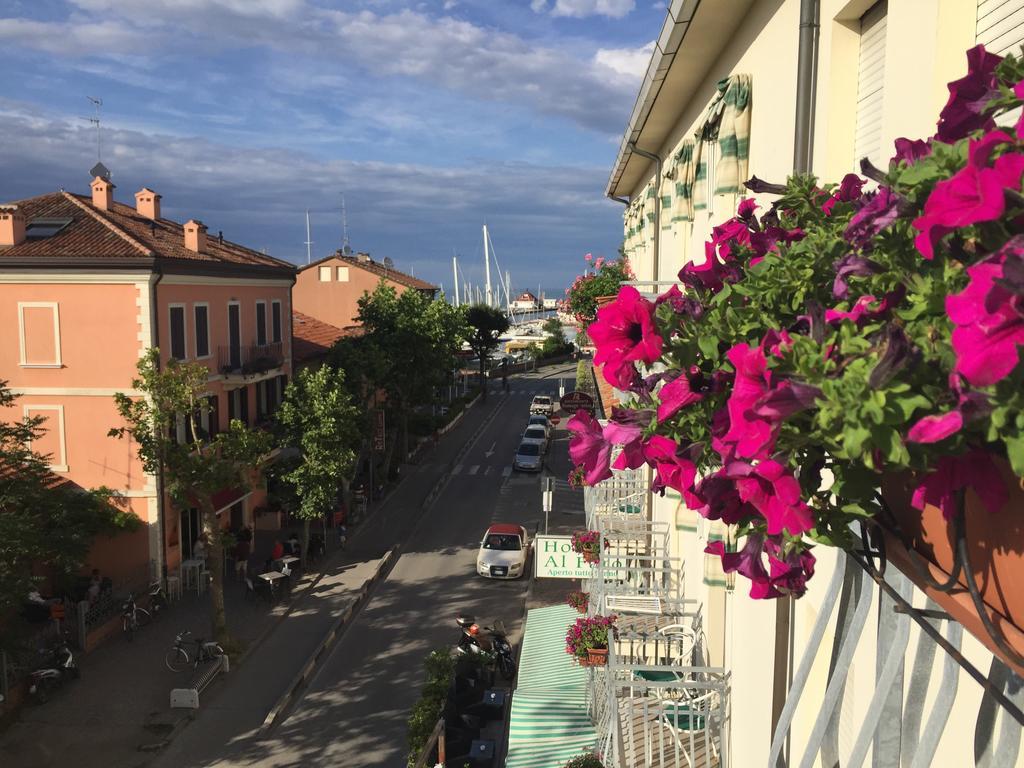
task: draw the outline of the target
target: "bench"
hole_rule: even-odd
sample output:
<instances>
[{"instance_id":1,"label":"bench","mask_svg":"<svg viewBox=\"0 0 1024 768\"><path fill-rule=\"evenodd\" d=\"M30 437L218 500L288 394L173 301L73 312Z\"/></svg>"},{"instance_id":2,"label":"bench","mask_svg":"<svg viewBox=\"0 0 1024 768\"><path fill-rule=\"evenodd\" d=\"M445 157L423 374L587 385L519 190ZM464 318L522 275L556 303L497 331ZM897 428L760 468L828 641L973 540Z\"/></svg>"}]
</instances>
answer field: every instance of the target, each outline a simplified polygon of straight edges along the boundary
<instances>
[{"instance_id":1,"label":"bench","mask_svg":"<svg viewBox=\"0 0 1024 768\"><path fill-rule=\"evenodd\" d=\"M661 598L657 596L623 595L605 595L605 613L627 613L661 615L663 611Z\"/></svg>"},{"instance_id":2,"label":"bench","mask_svg":"<svg viewBox=\"0 0 1024 768\"><path fill-rule=\"evenodd\" d=\"M182 708L199 709L199 695L215 678L221 672L227 673L229 669L229 660L226 654L219 657L198 670L187 688L173 688L170 693L170 708Z\"/></svg>"}]
</instances>

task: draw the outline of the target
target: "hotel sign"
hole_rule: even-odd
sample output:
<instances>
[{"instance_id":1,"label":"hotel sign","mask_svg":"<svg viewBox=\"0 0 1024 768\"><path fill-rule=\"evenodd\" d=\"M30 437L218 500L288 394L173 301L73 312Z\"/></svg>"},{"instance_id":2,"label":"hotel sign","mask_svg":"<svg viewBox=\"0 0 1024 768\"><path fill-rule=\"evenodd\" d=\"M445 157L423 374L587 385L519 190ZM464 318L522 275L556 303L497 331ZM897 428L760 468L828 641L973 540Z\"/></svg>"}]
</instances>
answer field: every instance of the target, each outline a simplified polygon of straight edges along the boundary
<instances>
[{"instance_id":1,"label":"hotel sign","mask_svg":"<svg viewBox=\"0 0 1024 768\"><path fill-rule=\"evenodd\" d=\"M590 578L593 574L594 566L586 562L581 554L576 553L572 549L570 536L542 536L535 536L535 550L534 555L536 566L535 577L540 578L552 578L575 579Z\"/></svg>"}]
</instances>

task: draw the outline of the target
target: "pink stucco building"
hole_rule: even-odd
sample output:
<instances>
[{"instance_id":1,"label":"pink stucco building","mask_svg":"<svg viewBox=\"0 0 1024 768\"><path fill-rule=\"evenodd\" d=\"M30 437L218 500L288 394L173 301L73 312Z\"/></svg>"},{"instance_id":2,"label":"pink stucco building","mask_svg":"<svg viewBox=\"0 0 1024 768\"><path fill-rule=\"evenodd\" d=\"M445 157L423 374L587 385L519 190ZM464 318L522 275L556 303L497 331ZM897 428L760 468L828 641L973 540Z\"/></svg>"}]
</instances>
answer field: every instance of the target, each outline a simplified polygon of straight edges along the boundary
<instances>
[{"instance_id":1,"label":"pink stucco building","mask_svg":"<svg viewBox=\"0 0 1024 768\"><path fill-rule=\"evenodd\" d=\"M129 578L175 568L190 552L200 524L196 510L174 508L136 458L136 446L107 436L109 428L121 425L112 397L117 391L131 395L137 360L149 347L159 347L163 361L172 356L206 365L210 371L203 427L210 431L225 430L231 417L256 425L275 410L291 372L291 289L296 275L294 266L211 234L194 218L183 225L160 216L161 196L146 188L136 193L134 206L114 201L114 184L97 176L87 197L62 191L0 206L0 349L0 376L17 396L15 413L0 413L0 419L42 414L47 432L33 448L51 456L53 472L83 487L107 486L117 492L146 525L138 533L95 542L88 565L115 577ZM263 501L259 493L242 498L228 490L218 500L225 527L252 522L254 508Z\"/></svg>"},{"instance_id":2,"label":"pink stucco building","mask_svg":"<svg viewBox=\"0 0 1024 768\"><path fill-rule=\"evenodd\" d=\"M377 262L364 252L350 255L340 252L299 268L293 294L295 309L308 316L342 329L358 324L358 301L366 293L372 293L382 281L400 294L407 290L417 290L433 298L438 290L437 286L397 270L388 263Z\"/></svg>"}]
</instances>

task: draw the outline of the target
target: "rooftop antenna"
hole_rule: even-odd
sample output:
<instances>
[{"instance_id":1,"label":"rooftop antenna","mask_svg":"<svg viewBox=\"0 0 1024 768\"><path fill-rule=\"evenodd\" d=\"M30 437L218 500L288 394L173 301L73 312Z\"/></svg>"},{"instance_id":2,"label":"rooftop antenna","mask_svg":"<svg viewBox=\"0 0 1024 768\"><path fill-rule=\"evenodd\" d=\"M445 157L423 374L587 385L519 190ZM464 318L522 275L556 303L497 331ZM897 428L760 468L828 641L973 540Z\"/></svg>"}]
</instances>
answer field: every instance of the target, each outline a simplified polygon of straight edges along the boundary
<instances>
[{"instance_id":1,"label":"rooftop antenna","mask_svg":"<svg viewBox=\"0 0 1024 768\"><path fill-rule=\"evenodd\" d=\"M344 193L341 193L341 207L342 229L342 252L345 256L351 253L351 249L348 232L347 217L346 202Z\"/></svg>"},{"instance_id":2,"label":"rooftop antenna","mask_svg":"<svg viewBox=\"0 0 1024 768\"><path fill-rule=\"evenodd\" d=\"M311 247L314 243L311 239L309 210L307 208L305 213L306 225L306 239L305 243L307 250L307 265L311 263Z\"/></svg>"},{"instance_id":3,"label":"rooftop antenna","mask_svg":"<svg viewBox=\"0 0 1024 768\"><path fill-rule=\"evenodd\" d=\"M86 118L82 118L95 126L96 131L97 153L97 163L101 162L101 133L100 129L101 123L101 108L103 103L102 98L99 97L85 96L92 104L95 110L95 117Z\"/></svg>"}]
</instances>

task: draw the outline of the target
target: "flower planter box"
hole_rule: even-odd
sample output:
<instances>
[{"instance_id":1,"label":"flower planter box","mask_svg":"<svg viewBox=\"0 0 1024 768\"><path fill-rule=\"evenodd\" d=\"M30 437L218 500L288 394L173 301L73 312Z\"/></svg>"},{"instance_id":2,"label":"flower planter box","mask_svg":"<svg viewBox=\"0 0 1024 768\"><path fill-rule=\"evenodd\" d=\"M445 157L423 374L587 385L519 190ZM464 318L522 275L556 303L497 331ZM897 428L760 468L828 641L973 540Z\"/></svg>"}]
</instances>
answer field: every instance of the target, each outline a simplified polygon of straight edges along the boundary
<instances>
[{"instance_id":1,"label":"flower planter box","mask_svg":"<svg viewBox=\"0 0 1024 768\"><path fill-rule=\"evenodd\" d=\"M588 666L603 666L607 665L608 657L608 648L600 649L591 648L593 649L588 649Z\"/></svg>"},{"instance_id":2,"label":"flower planter box","mask_svg":"<svg viewBox=\"0 0 1024 768\"><path fill-rule=\"evenodd\" d=\"M924 570L934 582L947 582L956 567L956 539L954 522L945 520L938 507L928 505L922 512L912 508L910 501L915 484L908 475L883 476L882 491L898 529L882 519L887 561L901 570L923 591L1017 673L1024 674L1024 667L1008 658L989 635L978 614L962 572L952 590L945 592L930 585L922 575ZM970 489L965 495L964 516L967 544L974 580L986 605L989 619L1014 651L1024 657L1024 521L1019 513L1024 509L1024 490L1006 461L996 458L996 462L1007 488L1009 501L998 514L990 513Z\"/></svg>"},{"instance_id":3,"label":"flower planter box","mask_svg":"<svg viewBox=\"0 0 1024 768\"><path fill-rule=\"evenodd\" d=\"M581 554L582 554L584 561L591 564L597 564L600 560L600 556L598 552L588 550L584 550Z\"/></svg>"}]
</instances>

